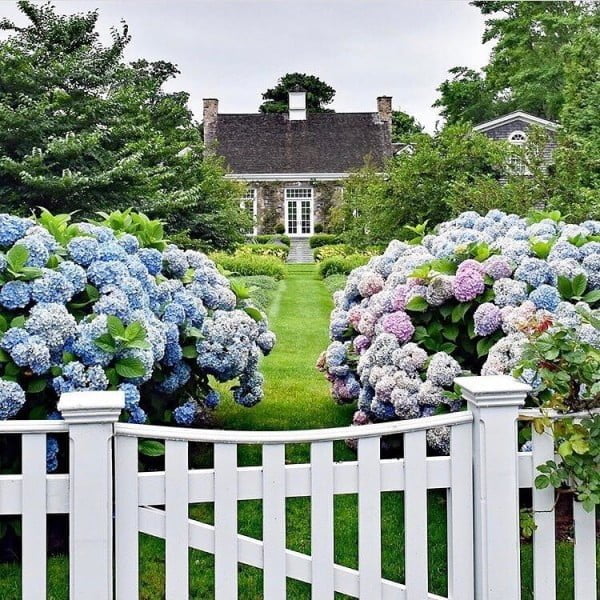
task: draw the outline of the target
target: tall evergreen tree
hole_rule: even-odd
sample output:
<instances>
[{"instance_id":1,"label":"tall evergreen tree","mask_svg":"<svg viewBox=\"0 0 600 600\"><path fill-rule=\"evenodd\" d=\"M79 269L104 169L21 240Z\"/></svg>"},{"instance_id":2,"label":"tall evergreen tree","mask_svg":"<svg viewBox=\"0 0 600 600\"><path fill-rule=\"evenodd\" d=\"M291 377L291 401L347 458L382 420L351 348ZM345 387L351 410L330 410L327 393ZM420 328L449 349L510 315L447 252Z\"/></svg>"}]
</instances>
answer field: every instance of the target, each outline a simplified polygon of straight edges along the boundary
<instances>
[{"instance_id":1,"label":"tall evergreen tree","mask_svg":"<svg viewBox=\"0 0 600 600\"><path fill-rule=\"evenodd\" d=\"M0 204L2 208L23 213L39 205L54 211L80 210L87 214L100 210L133 206L161 216L174 227L184 223L191 236L201 238L210 244L225 247L240 239L248 218L239 208L239 186L223 179L224 171L213 159L203 160L200 129L187 107L188 93L168 93L163 90L164 83L178 74L177 68L169 62L139 60L128 65L124 60L123 53L131 38L126 24L111 30L112 42L107 45L101 45L97 29L98 11L69 15L59 15L53 6L22 0L18 5L30 22L21 28L7 19L0 20L0 29L10 32L10 37L0 44Z\"/></svg>"}]
</instances>

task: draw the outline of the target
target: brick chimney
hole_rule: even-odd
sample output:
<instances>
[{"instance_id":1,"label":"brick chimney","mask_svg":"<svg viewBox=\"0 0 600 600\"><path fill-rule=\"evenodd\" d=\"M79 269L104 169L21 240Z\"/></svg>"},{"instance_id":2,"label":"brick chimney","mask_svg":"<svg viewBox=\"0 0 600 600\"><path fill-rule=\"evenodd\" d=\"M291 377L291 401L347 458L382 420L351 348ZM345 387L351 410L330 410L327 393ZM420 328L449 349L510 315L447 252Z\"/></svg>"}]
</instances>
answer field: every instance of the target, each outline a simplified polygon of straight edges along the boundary
<instances>
[{"instance_id":1,"label":"brick chimney","mask_svg":"<svg viewBox=\"0 0 600 600\"><path fill-rule=\"evenodd\" d=\"M210 151L210 147L215 145L216 139L216 132L218 116L218 99L214 98L203 99L203 131L205 148Z\"/></svg>"},{"instance_id":2,"label":"brick chimney","mask_svg":"<svg viewBox=\"0 0 600 600\"><path fill-rule=\"evenodd\" d=\"M392 96L378 96L377 99L377 109L379 117L383 123L387 123L390 134L391 136L392 128Z\"/></svg>"},{"instance_id":3,"label":"brick chimney","mask_svg":"<svg viewBox=\"0 0 600 600\"><path fill-rule=\"evenodd\" d=\"M306 90L305 90L299 86L296 86L288 92L289 98L288 102L289 110L289 121L298 120L306 120Z\"/></svg>"}]
</instances>

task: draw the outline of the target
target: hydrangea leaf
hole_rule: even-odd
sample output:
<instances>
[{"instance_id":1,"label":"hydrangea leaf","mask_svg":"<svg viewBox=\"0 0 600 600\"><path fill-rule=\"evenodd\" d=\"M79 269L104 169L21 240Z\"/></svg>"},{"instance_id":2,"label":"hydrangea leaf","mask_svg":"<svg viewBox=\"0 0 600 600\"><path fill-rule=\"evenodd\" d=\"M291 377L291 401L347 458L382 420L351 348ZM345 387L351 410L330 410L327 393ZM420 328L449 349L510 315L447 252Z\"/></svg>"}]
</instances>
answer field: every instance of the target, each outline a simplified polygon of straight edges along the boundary
<instances>
[{"instance_id":1,"label":"hydrangea leaf","mask_svg":"<svg viewBox=\"0 0 600 600\"><path fill-rule=\"evenodd\" d=\"M125 331L125 327L122 322L118 317L111 315L107 316L107 325L108 331L114 338L118 338L122 337Z\"/></svg>"},{"instance_id":2,"label":"hydrangea leaf","mask_svg":"<svg viewBox=\"0 0 600 600\"><path fill-rule=\"evenodd\" d=\"M12 271L16 272L20 272L26 264L29 258L29 252L27 248L23 245L17 244L10 249L7 254L6 257L8 264Z\"/></svg>"},{"instance_id":3,"label":"hydrangea leaf","mask_svg":"<svg viewBox=\"0 0 600 600\"><path fill-rule=\"evenodd\" d=\"M164 443L156 440L143 440L139 442L138 447L140 454L151 457L157 457L165 455L165 450Z\"/></svg>"},{"instance_id":4,"label":"hydrangea leaf","mask_svg":"<svg viewBox=\"0 0 600 600\"><path fill-rule=\"evenodd\" d=\"M116 371L120 376L128 379L132 379L142 377L146 371L144 365L140 359L133 357L127 357L119 359L115 363L115 367Z\"/></svg>"},{"instance_id":5,"label":"hydrangea leaf","mask_svg":"<svg viewBox=\"0 0 600 600\"><path fill-rule=\"evenodd\" d=\"M405 310L410 311L422 312L426 310L429 306L426 299L421 296L414 296L406 303Z\"/></svg>"},{"instance_id":6,"label":"hydrangea leaf","mask_svg":"<svg viewBox=\"0 0 600 600\"><path fill-rule=\"evenodd\" d=\"M245 307L244 310L251 318L258 322L262 321L263 320L263 316L261 312L257 309L253 307Z\"/></svg>"},{"instance_id":7,"label":"hydrangea leaf","mask_svg":"<svg viewBox=\"0 0 600 600\"><path fill-rule=\"evenodd\" d=\"M43 378L39 378L30 382L27 386L27 393L35 394L40 393L46 389L47 385L47 380Z\"/></svg>"}]
</instances>

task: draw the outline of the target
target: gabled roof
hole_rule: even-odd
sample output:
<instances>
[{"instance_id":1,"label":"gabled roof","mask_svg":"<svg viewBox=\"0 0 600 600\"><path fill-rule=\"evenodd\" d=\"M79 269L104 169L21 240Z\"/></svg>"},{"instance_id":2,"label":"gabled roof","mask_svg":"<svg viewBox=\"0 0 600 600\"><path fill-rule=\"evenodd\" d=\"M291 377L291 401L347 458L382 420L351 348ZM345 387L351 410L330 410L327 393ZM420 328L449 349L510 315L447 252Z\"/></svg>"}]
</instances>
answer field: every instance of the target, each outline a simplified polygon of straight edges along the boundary
<instances>
[{"instance_id":1,"label":"gabled roof","mask_svg":"<svg viewBox=\"0 0 600 600\"><path fill-rule=\"evenodd\" d=\"M388 123L383 121L377 113L308 113L306 120L289 121L287 114L258 114L218 114L216 128L216 153L223 156L234 174L260 173L265 174L282 173L346 173L360 168L367 158L379 167L393 154Z\"/></svg>"},{"instance_id":2,"label":"gabled roof","mask_svg":"<svg viewBox=\"0 0 600 600\"><path fill-rule=\"evenodd\" d=\"M557 131L559 127L557 123L544 119L522 111L514 111L495 119L479 124L473 128L475 131L484 132L497 127L517 120L526 122L531 125L538 125L543 127L552 131Z\"/></svg>"}]
</instances>

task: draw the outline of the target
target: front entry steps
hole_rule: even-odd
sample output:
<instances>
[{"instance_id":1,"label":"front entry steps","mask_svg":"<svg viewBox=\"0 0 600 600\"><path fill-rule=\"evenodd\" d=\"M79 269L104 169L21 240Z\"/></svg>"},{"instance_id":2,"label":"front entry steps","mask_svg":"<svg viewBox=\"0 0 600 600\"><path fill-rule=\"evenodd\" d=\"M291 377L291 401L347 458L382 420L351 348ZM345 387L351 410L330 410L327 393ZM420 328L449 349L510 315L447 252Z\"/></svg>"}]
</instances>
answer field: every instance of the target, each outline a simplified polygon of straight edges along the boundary
<instances>
[{"instance_id":1,"label":"front entry steps","mask_svg":"<svg viewBox=\"0 0 600 600\"><path fill-rule=\"evenodd\" d=\"M287 262L292 264L303 263L313 263L314 261L313 253L309 245L309 239L305 237L292 237L291 239L290 250L288 255Z\"/></svg>"}]
</instances>

